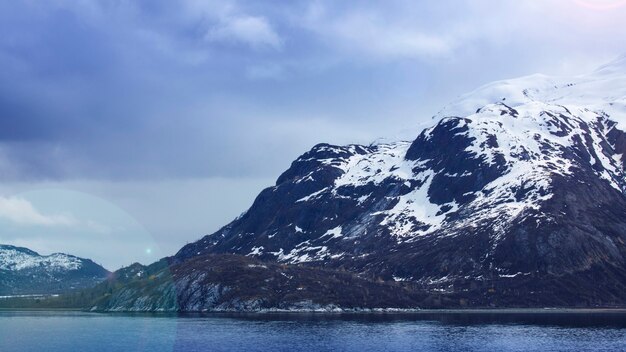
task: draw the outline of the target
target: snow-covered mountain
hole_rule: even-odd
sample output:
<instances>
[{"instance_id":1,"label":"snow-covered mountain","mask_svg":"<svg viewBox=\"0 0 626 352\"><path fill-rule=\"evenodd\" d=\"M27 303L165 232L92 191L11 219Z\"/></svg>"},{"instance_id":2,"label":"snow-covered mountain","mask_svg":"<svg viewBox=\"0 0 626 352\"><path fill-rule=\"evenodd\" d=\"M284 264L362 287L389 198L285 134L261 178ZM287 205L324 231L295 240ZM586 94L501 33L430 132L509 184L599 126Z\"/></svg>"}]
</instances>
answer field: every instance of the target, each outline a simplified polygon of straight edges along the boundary
<instances>
[{"instance_id":1,"label":"snow-covered mountain","mask_svg":"<svg viewBox=\"0 0 626 352\"><path fill-rule=\"evenodd\" d=\"M626 149L626 57L622 57L589 74L575 77L553 77L538 75L492 83L461 97L436 114L437 123L420 133L414 141L386 144L335 146L321 143L297 159L278 179L276 185L262 191L248 211L219 231L181 249L175 258L177 263L207 253L235 253L285 263L333 267L392 280L410 282L423 288L445 292L464 290L524 296L526 300L564 302L569 304L626 303L626 183L623 158Z\"/></svg>"},{"instance_id":2,"label":"snow-covered mountain","mask_svg":"<svg viewBox=\"0 0 626 352\"><path fill-rule=\"evenodd\" d=\"M0 295L19 295L59 293L74 289L90 287L103 280L109 275L108 271L90 260L60 253L43 256L29 249L7 245L0 245Z\"/></svg>"}]
</instances>

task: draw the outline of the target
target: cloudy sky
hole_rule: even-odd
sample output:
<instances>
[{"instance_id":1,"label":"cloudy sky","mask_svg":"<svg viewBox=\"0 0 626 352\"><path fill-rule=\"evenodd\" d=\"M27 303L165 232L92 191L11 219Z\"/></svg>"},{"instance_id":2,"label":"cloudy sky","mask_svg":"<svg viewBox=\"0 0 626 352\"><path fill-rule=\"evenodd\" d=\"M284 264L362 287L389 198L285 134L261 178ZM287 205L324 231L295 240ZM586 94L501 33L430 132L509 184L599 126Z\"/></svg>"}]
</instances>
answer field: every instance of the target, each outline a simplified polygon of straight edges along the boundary
<instances>
[{"instance_id":1,"label":"cloudy sky","mask_svg":"<svg viewBox=\"0 0 626 352\"><path fill-rule=\"evenodd\" d=\"M111 270L136 261L148 263L220 227L245 210L261 189L272 184L293 159L317 143L367 143L380 139L411 139L432 122L431 118L447 101L490 81L534 73L565 75L584 73L626 51L626 7L623 0L546 0L352 1L136 0L67 0L38 1L0 0L0 242L26 246L45 254L61 251L95 259Z\"/></svg>"}]
</instances>

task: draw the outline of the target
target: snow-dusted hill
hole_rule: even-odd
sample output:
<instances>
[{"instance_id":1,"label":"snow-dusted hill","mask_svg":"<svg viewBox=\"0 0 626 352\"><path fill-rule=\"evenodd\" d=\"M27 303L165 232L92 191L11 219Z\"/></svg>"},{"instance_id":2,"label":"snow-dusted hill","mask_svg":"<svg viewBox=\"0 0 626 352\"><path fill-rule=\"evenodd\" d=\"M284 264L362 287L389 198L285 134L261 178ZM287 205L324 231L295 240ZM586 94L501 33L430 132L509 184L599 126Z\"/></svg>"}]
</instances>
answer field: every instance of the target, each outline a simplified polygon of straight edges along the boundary
<instances>
[{"instance_id":1,"label":"snow-dusted hill","mask_svg":"<svg viewBox=\"0 0 626 352\"><path fill-rule=\"evenodd\" d=\"M103 280L108 276L109 272L105 269L89 260L65 254L57 253L46 256L42 256L35 252L25 248L6 245L0 245L0 295L50 294L64 292L69 290L90 287Z\"/></svg>"},{"instance_id":2,"label":"snow-dusted hill","mask_svg":"<svg viewBox=\"0 0 626 352\"><path fill-rule=\"evenodd\" d=\"M626 54L613 61L599 67L591 73L573 77L559 77L537 74L516 79L493 82L463 96L444 107L435 117L440 118L448 116L467 116L487 105L500 102L514 107L536 102L553 105L584 109L611 116L612 120L621 124L626 123ZM621 129L626 129L622 124Z\"/></svg>"},{"instance_id":3,"label":"snow-dusted hill","mask_svg":"<svg viewBox=\"0 0 626 352\"><path fill-rule=\"evenodd\" d=\"M338 267L364 274L413 283L429 289L449 291L467 290L508 292L539 300L546 295L587 305L596 301L626 303L626 205L623 155L626 147L626 59L623 57L587 75L567 78L538 75L492 83L460 98L442 110L435 125L421 132L414 141L388 144L336 146L321 143L297 159L278 179L276 185L263 191L246 213L217 232L181 249L176 256L178 263L205 253L236 253L279 262ZM551 289L565 285L558 294ZM579 290L581 296L571 298Z\"/></svg>"}]
</instances>

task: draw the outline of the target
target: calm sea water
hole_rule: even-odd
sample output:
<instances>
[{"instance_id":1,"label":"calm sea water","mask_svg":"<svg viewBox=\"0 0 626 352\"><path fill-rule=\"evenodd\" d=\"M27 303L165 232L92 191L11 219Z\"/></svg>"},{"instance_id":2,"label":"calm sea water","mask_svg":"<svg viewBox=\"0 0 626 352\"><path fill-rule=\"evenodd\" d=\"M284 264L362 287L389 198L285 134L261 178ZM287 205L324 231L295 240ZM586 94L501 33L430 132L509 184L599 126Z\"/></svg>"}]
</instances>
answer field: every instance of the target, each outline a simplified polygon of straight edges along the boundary
<instances>
[{"instance_id":1,"label":"calm sea water","mask_svg":"<svg viewBox=\"0 0 626 352\"><path fill-rule=\"evenodd\" d=\"M0 311L0 352L49 351L129 351L269 351L428 351L626 351L626 313L546 313L541 312L387 315L323 315L315 314L225 315L189 316L95 314L78 312L16 312Z\"/></svg>"}]
</instances>

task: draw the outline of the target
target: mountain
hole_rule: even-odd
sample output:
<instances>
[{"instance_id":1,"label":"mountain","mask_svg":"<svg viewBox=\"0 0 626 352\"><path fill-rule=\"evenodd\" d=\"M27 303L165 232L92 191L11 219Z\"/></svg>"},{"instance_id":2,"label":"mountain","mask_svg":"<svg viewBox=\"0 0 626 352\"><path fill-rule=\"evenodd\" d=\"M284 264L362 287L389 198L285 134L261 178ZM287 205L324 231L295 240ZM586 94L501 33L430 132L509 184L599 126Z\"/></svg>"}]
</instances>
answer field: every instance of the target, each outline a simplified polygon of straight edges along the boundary
<instances>
[{"instance_id":1,"label":"mountain","mask_svg":"<svg viewBox=\"0 0 626 352\"><path fill-rule=\"evenodd\" d=\"M489 84L450 103L433 118L437 121L412 141L383 144L336 146L321 143L295 160L272 187L262 190L248 211L220 230L182 248L172 259L179 265L207 254L226 253L243 255L270 262L345 270L364 276L406 282L425 291L464 295L472 305L564 306L626 305L626 183L623 158L626 147L626 56L585 75L574 77L531 76Z\"/></svg>"},{"instance_id":2,"label":"mountain","mask_svg":"<svg viewBox=\"0 0 626 352\"><path fill-rule=\"evenodd\" d=\"M188 311L281 309L440 308L477 307L626 307L626 185L624 157L626 142L626 56L585 75L574 77L533 76L491 83L452 102L434 116L435 123L411 141L382 144L338 146L320 143L294 161L273 186L263 190L245 213L216 232L183 247L179 252L150 266L135 265L113 273L112 278L80 296L63 301L88 302L94 310L133 311Z\"/></svg>"},{"instance_id":3,"label":"mountain","mask_svg":"<svg viewBox=\"0 0 626 352\"><path fill-rule=\"evenodd\" d=\"M57 253L47 256L43 256L29 249L7 245L0 245L0 295L9 295L54 294L90 287L106 279L110 273L105 269L92 261L65 254Z\"/></svg>"}]
</instances>

